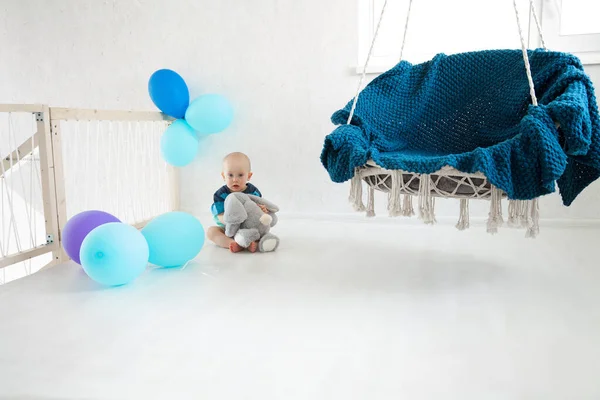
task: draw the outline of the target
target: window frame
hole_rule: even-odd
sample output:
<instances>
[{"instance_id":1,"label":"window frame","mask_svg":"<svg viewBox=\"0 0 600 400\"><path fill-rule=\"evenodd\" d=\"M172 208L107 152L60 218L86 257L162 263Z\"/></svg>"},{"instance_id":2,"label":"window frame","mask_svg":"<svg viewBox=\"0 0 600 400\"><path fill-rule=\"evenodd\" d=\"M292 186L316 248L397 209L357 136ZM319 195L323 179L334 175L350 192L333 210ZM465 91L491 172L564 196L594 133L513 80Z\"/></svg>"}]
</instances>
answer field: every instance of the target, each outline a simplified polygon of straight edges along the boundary
<instances>
[{"instance_id":1,"label":"window frame","mask_svg":"<svg viewBox=\"0 0 600 400\"><path fill-rule=\"evenodd\" d=\"M534 0L541 20L542 30L547 47L551 50L567 52L573 54L579 58L584 65L589 65L600 64L600 33L592 34L584 34L562 35L560 32L560 19L551 13L554 7L553 3L561 2L565 0ZM536 31L532 38L537 46L542 44Z\"/></svg>"}]
</instances>

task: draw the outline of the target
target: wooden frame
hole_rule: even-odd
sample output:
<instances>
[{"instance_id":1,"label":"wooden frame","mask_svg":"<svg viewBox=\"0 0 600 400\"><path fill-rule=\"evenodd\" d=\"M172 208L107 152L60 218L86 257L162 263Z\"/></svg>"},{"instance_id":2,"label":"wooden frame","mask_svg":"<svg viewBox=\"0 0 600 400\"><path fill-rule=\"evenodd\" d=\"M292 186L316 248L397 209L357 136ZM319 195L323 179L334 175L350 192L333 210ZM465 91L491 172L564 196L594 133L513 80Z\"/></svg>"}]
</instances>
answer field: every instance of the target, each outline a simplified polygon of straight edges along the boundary
<instances>
[{"instance_id":1,"label":"wooden frame","mask_svg":"<svg viewBox=\"0 0 600 400\"><path fill-rule=\"evenodd\" d=\"M39 144L37 139L37 135L34 135L33 139L33 143L29 138L10 154L2 160L3 166L3 171L8 171L11 167L10 160L21 159L29 155ZM0 171L0 177L4 174Z\"/></svg>"},{"instance_id":2,"label":"wooden frame","mask_svg":"<svg viewBox=\"0 0 600 400\"><path fill-rule=\"evenodd\" d=\"M0 104L0 112L12 113L15 112L31 113L36 115L36 131L34 134L34 142L39 147L40 165L40 169L45 227L47 238L47 243L43 245L17 253L12 254L0 259L0 269L50 252L53 252L53 262L57 261L57 252L60 250L59 239L58 211L56 205L56 199L54 165L52 149L52 140L49 125L50 115L48 106L34 105L8 105ZM29 140L19 147L16 151L20 151ZM28 154L36 147L34 146L28 150Z\"/></svg>"},{"instance_id":3,"label":"wooden frame","mask_svg":"<svg viewBox=\"0 0 600 400\"><path fill-rule=\"evenodd\" d=\"M174 119L160 112L138 111L109 110L87 109L77 109L54 107L50 109L53 138L53 151L55 155L56 168L57 185L59 185L57 192L59 211L58 209L59 231L64 227L67 221L64 181L64 172L62 164L62 154L60 124L61 121L102 121L125 122L162 121L173 121ZM179 198L179 173L176 167L169 166L169 175L173 183L171 189L172 203L177 211L180 205ZM144 221L132 225L138 229L142 229L149 221ZM61 261L67 261L67 256L63 253L61 257Z\"/></svg>"},{"instance_id":4,"label":"wooden frame","mask_svg":"<svg viewBox=\"0 0 600 400\"><path fill-rule=\"evenodd\" d=\"M170 117L158 112L119 111L109 110L83 109L57 108L51 108L51 114L52 121L80 120L91 121L171 121L174 119Z\"/></svg>"},{"instance_id":5,"label":"wooden frame","mask_svg":"<svg viewBox=\"0 0 600 400\"><path fill-rule=\"evenodd\" d=\"M69 260L62 247L62 240L61 233L67 221L67 209L66 204L68 200L65 193L65 179L63 163L61 121L117 121L121 122L170 121L174 119L158 112L57 108L51 108L45 105L38 105L0 104L0 112L20 112L36 114L36 129L33 148L30 139L21 145L10 156L30 154L35 147L39 146L41 181L45 224L48 240L46 244L18 253L9 255L0 259L0 269L47 253L52 252L53 260L44 268ZM168 173L172 184L170 188L172 206L174 210L178 210L180 206L179 191L179 172L177 168L169 166ZM150 221L144 221L134 225L138 230L142 228Z\"/></svg>"},{"instance_id":6,"label":"wooden frame","mask_svg":"<svg viewBox=\"0 0 600 400\"><path fill-rule=\"evenodd\" d=\"M28 112L33 113L40 112L44 112L44 105L21 104L0 104L0 112L8 113L11 112Z\"/></svg>"},{"instance_id":7,"label":"wooden frame","mask_svg":"<svg viewBox=\"0 0 600 400\"><path fill-rule=\"evenodd\" d=\"M50 135L52 149L53 165L54 171L53 175L55 190L55 201L57 225L57 240L59 244L62 243L62 231L67 222L66 201L64 178L64 171L62 159L62 151L60 129L60 123L53 119L54 108L49 111L48 128ZM58 248L54 253L54 259L58 264L69 259L61 245Z\"/></svg>"},{"instance_id":8,"label":"wooden frame","mask_svg":"<svg viewBox=\"0 0 600 400\"><path fill-rule=\"evenodd\" d=\"M13 265L17 263L25 261L38 256L46 254L55 250L56 245L52 244L50 245L42 245L28 250L23 252L12 254L4 258L0 258L0 269ZM54 261L49 264L42 268L45 268L54 264Z\"/></svg>"},{"instance_id":9,"label":"wooden frame","mask_svg":"<svg viewBox=\"0 0 600 400\"><path fill-rule=\"evenodd\" d=\"M59 232L61 232L67 221L66 203L64 181L64 171L62 161L62 154L60 121L102 121L125 122L162 121L173 121L174 119L160 112L138 111L109 110L58 108L54 107L50 109L50 118L52 133L53 150L55 165L55 176L57 188L58 224L59 228ZM173 184L170 189L172 198L173 209L178 210L180 205L179 198L179 172L176 167L169 166L169 175ZM138 229L142 229L149 221L143 221L132 225ZM67 256L61 248L61 254L58 259L61 262L68 260Z\"/></svg>"}]
</instances>

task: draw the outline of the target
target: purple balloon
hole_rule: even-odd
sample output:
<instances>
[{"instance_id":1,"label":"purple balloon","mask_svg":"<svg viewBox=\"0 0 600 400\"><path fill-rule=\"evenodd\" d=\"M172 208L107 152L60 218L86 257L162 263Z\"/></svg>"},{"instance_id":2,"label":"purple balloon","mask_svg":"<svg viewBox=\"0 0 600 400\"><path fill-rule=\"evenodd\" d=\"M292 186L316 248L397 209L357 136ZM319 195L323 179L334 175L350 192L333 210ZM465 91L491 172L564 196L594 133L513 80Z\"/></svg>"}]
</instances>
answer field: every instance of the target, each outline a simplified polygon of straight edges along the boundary
<instances>
[{"instance_id":1,"label":"purple balloon","mask_svg":"<svg viewBox=\"0 0 600 400\"><path fill-rule=\"evenodd\" d=\"M86 236L94 229L99 226L107 223L116 222L121 222L118 218L106 212L94 210L90 210L77 214L68 221L62 232L62 244L65 251L70 258L77 263L81 265L80 258L80 251L81 245Z\"/></svg>"}]
</instances>

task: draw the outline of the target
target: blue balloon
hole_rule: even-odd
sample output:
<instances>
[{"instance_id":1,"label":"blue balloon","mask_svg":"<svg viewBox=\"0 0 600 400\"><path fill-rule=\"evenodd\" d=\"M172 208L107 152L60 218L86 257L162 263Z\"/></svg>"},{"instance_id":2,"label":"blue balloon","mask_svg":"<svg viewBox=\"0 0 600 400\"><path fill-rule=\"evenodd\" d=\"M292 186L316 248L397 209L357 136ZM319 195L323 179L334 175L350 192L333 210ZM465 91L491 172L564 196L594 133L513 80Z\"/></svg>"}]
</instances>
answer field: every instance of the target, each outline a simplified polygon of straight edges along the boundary
<instances>
[{"instance_id":1,"label":"blue balloon","mask_svg":"<svg viewBox=\"0 0 600 400\"><path fill-rule=\"evenodd\" d=\"M161 215L155 218L146 225L141 231L147 242L150 250L149 263L163 267L179 267L196 257L202 248L205 240L205 233L202 224L193 216L184 212L170 212Z\"/></svg>"},{"instance_id":2,"label":"blue balloon","mask_svg":"<svg viewBox=\"0 0 600 400\"><path fill-rule=\"evenodd\" d=\"M126 284L132 281L144 271L148 263L149 253L148 245L142 234L135 228L126 224L114 222L101 225L90 232L83 241L80 252L81 265L89 277L98 283L109 286L116 286Z\"/></svg>"},{"instance_id":3,"label":"blue balloon","mask_svg":"<svg viewBox=\"0 0 600 400\"><path fill-rule=\"evenodd\" d=\"M226 98L217 94L206 94L195 99L189 106L185 114L185 119L191 127L200 133L205 134L209 134L221 132L229 126L233 119L233 108Z\"/></svg>"},{"instance_id":4,"label":"blue balloon","mask_svg":"<svg viewBox=\"0 0 600 400\"><path fill-rule=\"evenodd\" d=\"M191 127L183 120L176 120L171 124L163 134L161 138L161 153L165 161L171 165L179 167L183 167L194 160L198 152L199 143L197 135Z\"/></svg>"},{"instance_id":5,"label":"blue balloon","mask_svg":"<svg viewBox=\"0 0 600 400\"><path fill-rule=\"evenodd\" d=\"M189 91L185 82L181 76L174 71L167 69L162 69L153 73L149 80L148 89L150 96L153 102L163 113L175 118L183 118L185 114L186 110L189 105Z\"/></svg>"}]
</instances>

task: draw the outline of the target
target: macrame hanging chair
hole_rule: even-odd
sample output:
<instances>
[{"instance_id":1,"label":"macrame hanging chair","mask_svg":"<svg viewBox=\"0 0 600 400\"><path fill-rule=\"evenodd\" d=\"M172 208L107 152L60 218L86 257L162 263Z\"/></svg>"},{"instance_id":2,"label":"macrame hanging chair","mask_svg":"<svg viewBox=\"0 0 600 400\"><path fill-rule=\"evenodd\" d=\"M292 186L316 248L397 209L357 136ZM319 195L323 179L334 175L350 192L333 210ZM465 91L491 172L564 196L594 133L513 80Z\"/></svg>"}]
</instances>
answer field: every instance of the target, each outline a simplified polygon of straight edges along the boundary
<instances>
[{"instance_id":1,"label":"macrame hanging chair","mask_svg":"<svg viewBox=\"0 0 600 400\"><path fill-rule=\"evenodd\" d=\"M387 193L389 216L414 216L413 197L418 199L417 210L420 218L429 225L435 222L435 197L460 199L460 212L457 229L469 228L469 200L490 200L487 231L494 234L503 223L502 200L508 199L508 226L525 228L527 237L535 237L539 231L539 197L553 192L558 185L564 205L569 206L581 191L600 176L600 120L593 87L579 60L574 55L547 50L532 0L530 6L542 43L542 49L526 50L516 0L513 1L522 50L490 50L449 55L439 54L430 61L416 65L401 60L413 1L410 0L398 65L376 78L361 91L368 64L387 4L385 0L355 96L345 107L332 115L332 122L338 126L325 140L321 160L334 183L351 180L350 200L356 210L374 216L374 190ZM363 202L363 181L368 187L366 208Z\"/></svg>"}]
</instances>

